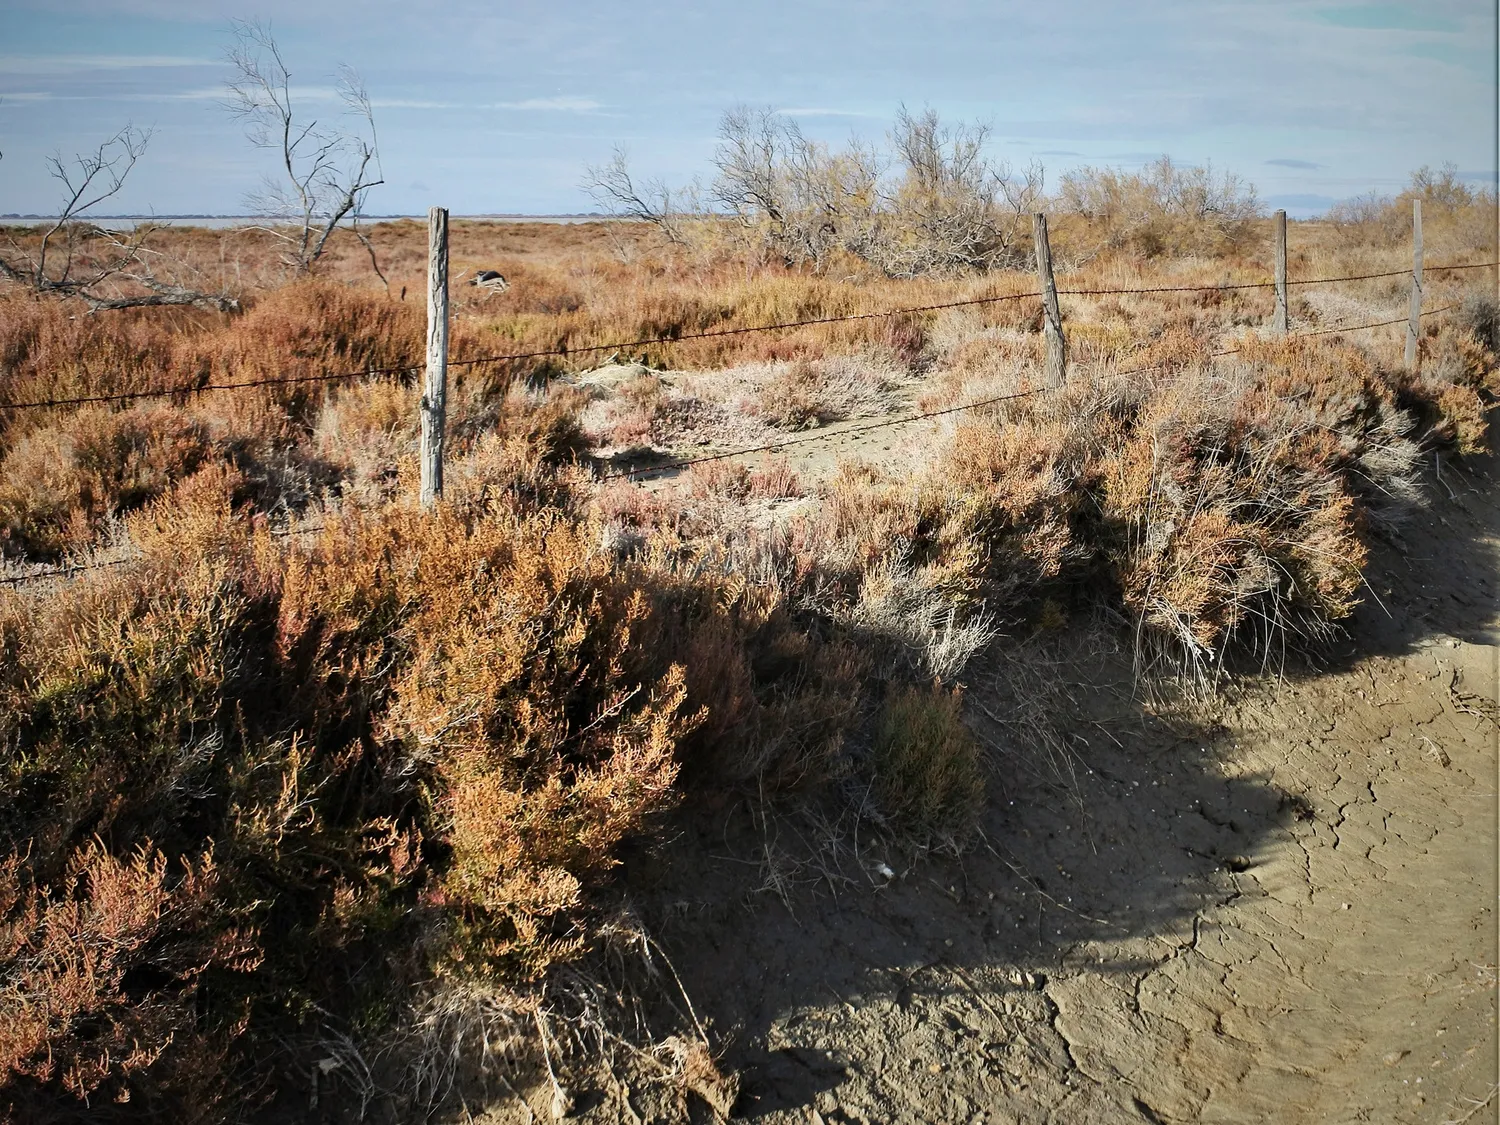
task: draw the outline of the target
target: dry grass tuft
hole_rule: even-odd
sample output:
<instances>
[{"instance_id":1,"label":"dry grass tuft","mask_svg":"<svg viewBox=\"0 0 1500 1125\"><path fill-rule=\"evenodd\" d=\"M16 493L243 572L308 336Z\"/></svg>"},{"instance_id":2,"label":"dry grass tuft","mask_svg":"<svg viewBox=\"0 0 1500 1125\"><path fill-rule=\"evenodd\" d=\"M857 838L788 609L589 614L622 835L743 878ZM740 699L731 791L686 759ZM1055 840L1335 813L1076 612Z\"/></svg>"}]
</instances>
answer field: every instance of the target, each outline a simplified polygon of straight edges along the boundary
<instances>
[{"instance_id":1,"label":"dry grass tuft","mask_svg":"<svg viewBox=\"0 0 1500 1125\"><path fill-rule=\"evenodd\" d=\"M877 804L905 830L950 844L964 840L975 829L985 790L979 746L961 720L961 693L934 685L930 688L900 688L888 696L877 719L872 750L872 770Z\"/></svg>"}]
</instances>

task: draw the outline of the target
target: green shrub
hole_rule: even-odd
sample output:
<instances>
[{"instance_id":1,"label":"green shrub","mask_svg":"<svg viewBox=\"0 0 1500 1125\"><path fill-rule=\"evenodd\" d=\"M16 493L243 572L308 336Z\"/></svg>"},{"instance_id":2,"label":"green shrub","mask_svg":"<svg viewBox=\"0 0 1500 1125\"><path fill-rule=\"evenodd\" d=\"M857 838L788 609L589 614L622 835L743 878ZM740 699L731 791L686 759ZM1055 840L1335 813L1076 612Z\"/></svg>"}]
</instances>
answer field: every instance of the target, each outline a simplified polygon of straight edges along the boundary
<instances>
[{"instance_id":1,"label":"green shrub","mask_svg":"<svg viewBox=\"0 0 1500 1125\"><path fill-rule=\"evenodd\" d=\"M881 809L904 828L918 835L948 842L961 841L974 831L985 792L979 746L961 719L961 693L935 683L929 688L903 688L892 691L877 720L872 761L876 799Z\"/></svg>"}]
</instances>

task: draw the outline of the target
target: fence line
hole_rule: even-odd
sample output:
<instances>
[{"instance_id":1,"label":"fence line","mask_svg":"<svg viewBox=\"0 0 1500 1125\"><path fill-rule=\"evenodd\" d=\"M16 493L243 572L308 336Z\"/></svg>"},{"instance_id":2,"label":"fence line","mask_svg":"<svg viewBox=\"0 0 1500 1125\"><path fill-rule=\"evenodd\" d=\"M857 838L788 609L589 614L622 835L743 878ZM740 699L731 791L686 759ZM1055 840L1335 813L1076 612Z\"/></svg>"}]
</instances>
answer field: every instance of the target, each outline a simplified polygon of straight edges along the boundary
<instances>
[{"instance_id":1,"label":"fence line","mask_svg":"<svg viewBox=\"0 0 1500 1125\"><path fill-rule=\"evenodd\" d=\"M1404 353L1404 363L1409 370L1416 371L1420 363L1420 353L1418 348L1423 284L1423 256L1422 199L1417 197L1413 202L1413 262L1409 303L1409 320Z\"/></svg>"},{"instance_id":2,"label":"fence line","mask_svg":"<svg viewBox=\"0 0 1500 1125\"><path fill-rule=\"evenodd\" d=\"M990 405L1032 397L1049 388L1036 388L1028 391L1007 394L945 408L892 418L791 439L654 465L605 473L595 478L600 482L633 478L679 470L696 465L764 452L774 452L786 448L983 408ZM17 585L37 580L121 565L137 559L133 556L102 562L70 565L26 574L0 577L0 585ZM1354 331L1405 323L1407 317L1293 334L1292 339ZM321 525L276 529L271 532L274 537L283 538L322 531L325 526ZM1160 363L1114 372L1111 379L1163 369L1169 365ZM1243 349L1233 348L1207 353L1210 359L1237 354ZM1425 317L1450 311L1457 306L1451 304L1420 313Z\"/></svg>"},{"instance_id":3,"label":"fence line","mask_svg":"<svg viewBox=\"0 0 1500 1125\"><path fill-rule=\"evenodd\" d=\"M276 385L327 382L375 376L412 373L420 369L420 365L405 364L396 366L370 368L354 371L317 375L267 378L227 383L210 383L201 385L77 397L73 398L16 402L0 400L0 410L9 409L18 410L128 401L150 398L172 397L209 391L230 390Z\"/></svg>"},{"instance_id":4,"label":"fence line","mask_svg":"<svg viewBox=\"0 0 1500 1125\"><path fill-rule=\"evenodd\" d=\"M1294 334L1297 338L1335 334L1347 331L1352 331L1398 324L1408 324L1410 320L1410 315L1389 320L1344 327L1333 327ZM1452 304L1418 313L1418 317L1432 316L1444 312L1450 311L1459 306Z\"/></svg>"},{"instance_id":5,"label":"fence line","mask_svg":"<svg viewBox=\"0 0 1500 1125\"><path fill-rule=\"evenodd\" d=\"M529 359L577 355L846 322L876 319L1043 297L1041 292L1023 292L870 312L682 334L575 347L566 346L523 353L511 353L448 361L447 368L467 367ZM328 374L269 378L48 400L22 401L0 401L0 410L34 409L157 398L276 385L330 382L386 375L416 373L423 365L408 363ZM1096 296L1141 295L1180 292L1222 292L1275 287L1275 281L1196 286L1167 286L1135 288L1058 290L1058 296ZM1410 275L1409 269L1372 274L1290 280L1288 286L1330 284ZM1426 272L1495 268L1500 262L1428 266Z\"/></svg>"},{"instance_id":6,"label":"fence line","mask_svg":"<svg viewBox=\"0 0 1500 1125\"><path fill-rule=\"evenodd\" d=\"M419 403L419 467L421 504L425 507L432 507L443 494L443 454L445 439L449 329L448 248L448 210L434 206L429 212L429 259L428 272L427 351L423 390Z\"/></svg>"},{"instance_id":7,"label":"fence line","mask_svg":"<svg viewBox=\"0 0 1500 1125\"><path fill-rule=\"evenodd\" d=\"M1275 285L1273 319L1273 334L1280 337L1288 336L1289 330L1288 269L1287 242L1287 216L1285 210L1277 210L1274 217L1274 259Z\"/></svg>"},{"instance_id":8,"label":"fence line","mask_svg":"<svg viewBox=\"0 0 1500 1125\"><path fill-rule=\"evenodd\" d=\"M559 348L450 361L449 368L526 359L556 357L725 337L762 332L890 317L1044 297L1040 290L1019 293L966 299L934 304L727 329L718 329L585 346ZM1056 290L1058 296L1096 296L1141 295L1182 292L1220 292L1274 287L1275 281L1196 286L1170 286L1137 288ZM1288 281L1288 285L1320 285L1409 275L1408 270L1372 274ZM1428 267L1429 271L1494 268L1500 261L1474 264Z\"/></svg>"},{"instance_id":9,"label":"fence line","mask_svg":"<svg viewBox=\"0 0 1500 1125\"><path fill-rule=\"evenodd\" d=\"M1059 290L1059 296L1097 296L1186 292L1206 292L1274 288L1277 284L1275 280L1260 282L1223 284L1208 286L1166 286L1131 289L1081 290ZM1370 274L1300 279L1290 278L1285 282L1288 287L1338 283L1410 276L1410 269L1404 269ZM1496 267L1500 262L1486 262L1470 264L1455 264L1425 267L1428 272L1447 270L1453 271Z\"/></svg>"},{"instance_id":10,"label":"fence line","mask_svg":"<svg viewBox=\"0 0 1500 1125\"><path fill-rule=\"evenodd\" d=\"M837 438L849 434L915 422L939 416L977 409L1003 401L1030 397L1052 388L1041 387L1035 389L996 397L933 411L914 414L807 436L782 442L744 448L708 455L604 474L596 479L603 481L649 475L754 453L773 451L814 441ZM1292 334L1289 339L1326 335L1406 323L1406 316L1396 319ZM1167 368L1168 363L1159 363L1115 372L1107 378L1118 378ZM1208 352L1206 358L1213 359L1239 354L1241 347ZM1431 316L1449 311L1458 306L1448 305L1423 312L1420 316Z\"/></svg>"},{"instance_id":11,"label":"fence line","mask_svg":"<svg viewBox=\"0 0 1500 1125\"><path fill-rule=\"evenodd\" d=\"M1038 280L1040 286L1044 342L1044 385L1053 388L1061 387L1066 383L1067 369L1067 344L1063 330L1059 297L1056 286L1049 241L1046 214L1040 212L1033 214L1033 240Z\"/></svg>"},{"instance_id":12,"label":"fence line","mask_svg":"<svg viewBox=\"0 0 1500 1125\"><path fill-rule=\"evenodd\" d=\"M105 569L139 561L141 556L131 555L105 561L72 564L41 571L30 572L25 574L0 577L0 585L16 585L45 578L57 577L84 571ZM313 533L323 530L324 524L274 528L268 533L275 538L289 538L300 535Z\"/></svg>"},{"instance_id":13,"label":"fence line","mask_svg":"<svg viewBox=\"0 0 1500 1125\"><path fill-rule=\"evenodd\" d=\"M442 234L431 234L429 276L442 272L441 292L429 293L429 305L441 298L442 340L429 339L428 384L434 384L433 365L440 346L441 382L445 383L446 368L581 354L820 325L860 321L1037 298L1046 302L1045 314L1057 319L1056 302L1059 296L1143 295L1179 292L1214 292L1274 288L1277 294L1277 327L1285 333L1285 292L1288 285L1318 285L1407 276L1406 270L1290 281L1285 277L1284 244L1278 244L1276 277L1273 281L1196 286L1160 286L1129 289L1057 290L1052 282L1050 257L1037 256L1041 290L861 313L577 347L567 347L450 361L446 353L446 212L434 207L429 216L431 230ZM421 369L413 363L338 373L258 379L196 386L26 402L0 401L0 409L23 410L167 397L211 391L326 382L414 372ZM1046 387L944 408L793 439L601 475L598 480L628 479L761 452L771 452L798 445L958 413L1035 395ZM1416 256L1411 313L1405 318L1296 333L1293 338L1327 335L1409 322L1413 337L1419 318L1451 310L1455 305L1420 312L1420 211L1416 212ZM10 585L124 564L133 559L125 558L98 563L76 564L26 574L0 577L0 585ZM423 499L426 504L441 493L441 451L423 459ZM1430 266L1431 272L1494 268L1500 262ZM1114 373L1118 377L1164 368L1164 363ZM320 527L273 531L278 537L314 531ZM1209 353L1208 359L1236 354L1242 349L1234 348ZM437 459L436 481L429 481L428 462ZM429 385L423 398L424 412L435 385ZM429 309L429 338L436 320ZM1044 236L1046 218L1037 215ZM424 450L430 444L423 424Z\"/></svg>"}]
</instances>

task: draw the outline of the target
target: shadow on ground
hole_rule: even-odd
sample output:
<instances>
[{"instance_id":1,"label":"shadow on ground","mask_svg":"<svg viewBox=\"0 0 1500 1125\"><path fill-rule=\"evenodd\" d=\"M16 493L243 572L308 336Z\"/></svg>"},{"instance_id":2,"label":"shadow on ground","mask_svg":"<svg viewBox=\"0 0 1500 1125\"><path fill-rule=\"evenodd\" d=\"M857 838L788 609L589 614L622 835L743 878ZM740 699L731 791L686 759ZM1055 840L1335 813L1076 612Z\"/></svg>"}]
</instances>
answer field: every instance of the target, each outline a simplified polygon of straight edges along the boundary
<instances>
[{"instance_id":1,"label":"shadow on ground","mask_svg":"<svg viewBox=\"0 0 1500 1125\"><path fill-rule=\"evenodd\" d=\"M1031 704L1016 698L1011 660L997 656L970 678L970 723L990 748L996 771L980 844L960 857L903 854L859 842L808 813L763 819L748 800L722 812L697 814L675 845L629 872L638 907L673 958L687 990L729 1046L724 1063L742 1074L740 1113L748 1118L807 1104L840 1080L845 1065L837 1049L776 1043L787 1016L810 1002L907 1009L928 993L950 990L953 971L970 975L987 1002L1013 1008L1039 995L1048 974L1081 957L1105 970L1132 972L1144 968L1138 942L1121 958L1122 939L1149 937L1164 957L1194 940L1194 919L1205 903L1234 897L1236 875L1252 866L1262 841L1301 813L1298 803L1265 784L1227 779L1215 770L1222 730L1152 718L1132 698L1128 659L1095 653L1090 683L1058 684L1051 704L1070 716L1062 741L1047 738L1034 715L1010 720ZM1078 666L1078 653L1026 653L1030 672L1048 655L1061 668ZM925 1056L890 1060L888 1065L921 1069L934 1064Z\"/></svg>"},{"instance_id":2,"label":"shadow on ground","mask_svg":"<svg viewBox=\"0 0 1500 1125\"><path fill-rule=\"evenodd\" d=\"M961 857L897 855L804 808L766 817L750 799L687 814L674 844L627 864L626 889L725 1049L723 1063L743 1078L736 1116L752 1120L819 1105L830 1122L828 1092L841 1084L850 1066L848 1030L804 1025L807 1019L874 1011L884 1033L867 1041L859 1066L902 1075L897 1084L911 1091L913 1119L959 1120L965 1104L944 1108L945 1051L992 1052L993 1073L1025 1091L1017 1049L1065 1077L1074 1066L1045 988L1048 975L1088 966L1128 990L1141 973L1196 945L1201 911L1240 895L1239 877L1314 810L1264 777L1226 777L1220 762L1237 748L1228 727L1141 705L1127 652L1103 650L1079 634L1016 650L1000 646L970 673L968 720L990 751L995 770L980 842ZM1312 656L1288 661L1282 674L1290 680L1351 667L1361 658L1412 653L1440 636L1493 645L1496 559L1485 529L1494 525L1494 456L1429 481L1434 507L1373 547L1369 597L1344 637ZM965 1004L949 1003L955 980L970 987ZM991 1043L1002 1025L1011 1028L1010 1043Z\"/></svg>"},{"instance_id":3,"label":"shadow on ground","mask_svg":"<svg viewBox=\"0 0 1500 1125\"><path fill-rule=\"evenodd\" d=\"M1494 451L1456 466L1442 455L1431 455L1425 487L1430 507L1415 513L1392 532L1372 534L1367 594L1342 639L1328 647L1312 667L1344 670L1370 655L1406 655L1437 636L1450 636L1468 644L1495 645L1500 639L1495 622L1500 566L1494 542L1497 497L1500 493L1500 458Z\"/></svg>"}]
</instances>

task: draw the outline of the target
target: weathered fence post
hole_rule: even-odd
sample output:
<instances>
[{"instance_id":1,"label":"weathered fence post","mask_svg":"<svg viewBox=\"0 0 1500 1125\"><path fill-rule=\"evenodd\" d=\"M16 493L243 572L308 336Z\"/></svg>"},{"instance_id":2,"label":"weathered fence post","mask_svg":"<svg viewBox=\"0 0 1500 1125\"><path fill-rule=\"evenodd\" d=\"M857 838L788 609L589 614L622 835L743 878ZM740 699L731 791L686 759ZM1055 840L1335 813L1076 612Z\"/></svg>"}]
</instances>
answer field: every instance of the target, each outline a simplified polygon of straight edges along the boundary
<instances>
[{"instance_id":1,"label":"weathered fence post","mask_svg":"<svg viewBox=\"0 0 1500 1125\"><path fill-rule=\"evenodd\" d=\"M1279 336L1287 336L1289 328L1287 286L1287 240L1286 211L1278 210L1274 214L1275 259L1275 308L1273 318L1273 332Z\"/></svg>"},{"instance_id":2,"label":"weathered fence post","mask_svg":"<svg viewBox=\"0 0 1500 1125\"><path fill-rule=\"evenodd\" d=\"M1421 327L1420 323L1422 299L1423 269L1422 214L1420 199L1413 199L1413 267L1409 314L1404 357L1405 366L1412 371L1418 370L1420 356L1418 348Z\"/></svg>"},{"instance_id":3,"label":"weathered fence post","mask_svg":"<svg viewBox=\"0 0 1500 1125\"><path fill-rule=\"evenodd\" d=\"M1066 377L1066 344L1061 325L1060 309L1054 276L1045 213L1033 213L1033 232L1038 276L1042 294L1046 351L1044 374L1046 386L1053 388L1063 387Z\"/></svg>"},{"instance_id":4,"label":"weathered fence post","mask_svg":"<svg viewBox=\"0 0 1500 1125\"><path fill-rule=\"evenodd\" d=\"M420 499L424 507L432 507L443 494L443 464L449 324L448 277L448 210L434 207L429 210L428 308L426 370L420 405Z\"/></svg>"}]
</instances>

